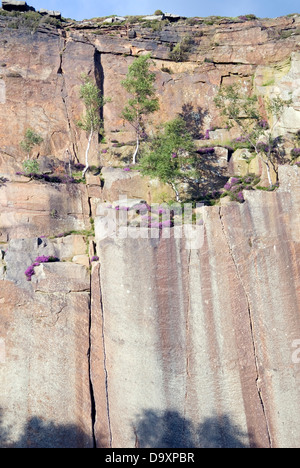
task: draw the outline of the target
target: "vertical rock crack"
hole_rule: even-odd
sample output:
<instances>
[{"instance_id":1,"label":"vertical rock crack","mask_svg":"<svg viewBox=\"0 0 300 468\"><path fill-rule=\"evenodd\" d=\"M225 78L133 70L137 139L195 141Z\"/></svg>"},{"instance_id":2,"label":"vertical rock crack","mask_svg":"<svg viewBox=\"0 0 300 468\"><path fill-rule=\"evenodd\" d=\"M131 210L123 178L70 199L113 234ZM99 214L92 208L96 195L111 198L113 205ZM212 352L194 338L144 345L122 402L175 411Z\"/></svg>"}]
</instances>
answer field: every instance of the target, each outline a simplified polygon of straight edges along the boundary
<instances>
[{"instance_id":1,"label":"vertical rock crack","mask_svg":"<svg viewBox=\"0 0 300 468\"><path fill-rule=\"evenodd\" d=\"M109 446L111 449L112 445L112 433L111 429L110 410L109 398L108 383L107 359L106 350L105 337L104 314L103 299L101 281L101 267L100 265L99 271L99 275L100 297L100 311L102 318L102 334L103 356L103 362L105 381L105 387L106 403L107 415L109 431Z\"/></svg>"},{"instance_id":2,"label":"vertical rock crack","mask_svg":"<svg viewBox=\"0 0 300 468\"><path fill-rule=\"evenodd\" d=\"M239 281L243 289L247 303L248 312L251 337L253 348L254 357L256 372L256 386L258 394L259 399L262 409L266 423L268 439L270 448L272 448L272 440L268 420L261 388L260 387L260 378L259 365L255 339L254 324L252 315L251 306L250 300L246 289L240 274L238 266L236 262L232 248L224 224L223 219L222 206L219 209L219 216L221 224L222 231L228 247L228 250L232 259Z\"/></svg>"}]
</instances>

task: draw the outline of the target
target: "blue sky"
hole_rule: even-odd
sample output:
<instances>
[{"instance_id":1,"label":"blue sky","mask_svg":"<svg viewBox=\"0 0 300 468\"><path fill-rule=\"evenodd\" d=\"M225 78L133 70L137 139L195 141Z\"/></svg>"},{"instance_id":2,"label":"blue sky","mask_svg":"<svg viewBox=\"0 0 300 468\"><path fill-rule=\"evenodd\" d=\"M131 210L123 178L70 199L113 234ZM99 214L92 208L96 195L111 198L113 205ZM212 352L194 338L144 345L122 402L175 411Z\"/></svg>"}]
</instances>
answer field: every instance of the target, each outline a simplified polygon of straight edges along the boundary
<instances>
[{"instance_id":1,"label":"blue sky","mask_svg":"<svg viewBox=\"0 0 300 468\"><path fill-rule=\"evenodd\" d=\"M62 12L63 16L79 20L87 18L106 16L115 14L120 15L128 15L153 14L155 10L160 9L165 12L183 15L188 17L217 15L222 16L235 16L252 13L259 17L276 17L294 13L300 13L300 9L299 0L205 0L207 1L195 0L107 0L27 0L27 3L33 6L37 9L44 8L58 10Z\"/></svg>"}]
</instances>

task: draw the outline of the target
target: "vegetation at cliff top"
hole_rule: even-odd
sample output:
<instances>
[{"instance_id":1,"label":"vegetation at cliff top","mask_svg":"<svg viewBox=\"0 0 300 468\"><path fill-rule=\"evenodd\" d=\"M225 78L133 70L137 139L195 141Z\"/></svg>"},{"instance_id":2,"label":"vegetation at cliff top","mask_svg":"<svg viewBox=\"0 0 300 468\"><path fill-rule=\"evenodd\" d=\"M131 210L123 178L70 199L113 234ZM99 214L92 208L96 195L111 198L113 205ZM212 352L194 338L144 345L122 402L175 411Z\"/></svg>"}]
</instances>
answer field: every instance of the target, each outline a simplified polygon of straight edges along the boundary
<instances>
[{"instance_id":1,"label":"vegetation at cliff top","mask_svg":"<svg viewBox=\"0 0 300 468\"><path fill-rule=\"evenodd\" d=\"M12 19L14 20L8 23L8 27L12 29L16 29L25 28L34 31L40 26L44 24L51 25L57 27L61 27L63 19L59 19L51 17L47 15L42 15L38 12L32 11L23 12L17 11L7 11L0 8L0 17L14 18Z\"/></svg>"}]
</instances>

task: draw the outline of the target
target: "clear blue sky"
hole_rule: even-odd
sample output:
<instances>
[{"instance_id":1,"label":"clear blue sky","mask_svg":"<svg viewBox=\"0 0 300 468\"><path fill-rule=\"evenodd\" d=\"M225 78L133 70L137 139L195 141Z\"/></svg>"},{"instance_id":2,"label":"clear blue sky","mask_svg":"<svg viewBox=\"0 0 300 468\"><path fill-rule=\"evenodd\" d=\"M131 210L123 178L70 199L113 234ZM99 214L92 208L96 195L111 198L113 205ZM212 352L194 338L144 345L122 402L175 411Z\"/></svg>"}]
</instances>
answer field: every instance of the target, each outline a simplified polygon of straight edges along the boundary
<instances>
[{"instance_id":1,"label":"clear blue sky","mask_svg":"<svg viewBox=\"0 0 300 468\"><path fill-rule=\"evenodd\" d=\"M293 13L300 13L300 7L299 0L201 0L94 0L28 0L26 2L37 9L44 8L62 11L62 16L79 20L116 14L121 15L153 14L155 10L160 9L165 12L177 14L188 17L217 15L222 16L235 16L252 13L259 17L268 17L272 18Z\"/></svg>"}]
</instances>

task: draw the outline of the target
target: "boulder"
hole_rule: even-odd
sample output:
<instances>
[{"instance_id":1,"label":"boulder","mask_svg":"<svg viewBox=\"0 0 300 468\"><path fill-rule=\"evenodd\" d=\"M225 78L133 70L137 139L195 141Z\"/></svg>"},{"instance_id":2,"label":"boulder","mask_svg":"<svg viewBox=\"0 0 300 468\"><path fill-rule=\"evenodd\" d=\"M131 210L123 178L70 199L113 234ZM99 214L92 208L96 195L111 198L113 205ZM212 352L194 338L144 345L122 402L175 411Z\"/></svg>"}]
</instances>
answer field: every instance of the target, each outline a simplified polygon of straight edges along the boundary
<instances>
[{"instance_id":1,"label":"boulder","mask_svg":"<svg viewBox=\"0 0 300 468\"><path fill-rule=\"evenodd\" d=\"M11 0L2 0L2 8L7 11L22 11L24 12L29 10L29 8L26 2L25 1Z\"/></svg>"},{"instance_id":2,"label":"boulder","mask_svg":"<svg viewBox=\"0 0 300 468\"><path fill-rule=\"evenodd\" d=\"M67 294L73 292L88 292L90 289L90 279L88 271L84 265L69 262L45 263L35 268L35 274L32 278L32 283L35 290L36 291L47 293L53 293L58 292Z\"/></svg>"},{"instance_id":3,"label":"boulder","mask_svg":"<svg viewBox=\"0 0 300 468\"><path fill-rule=\"evenodd\" d=\"M103 22L105 24L120 23L125 21L126 19L125 17L121 17L115 16L117 17L113 17L105 19Z\"/></svg>"},{"instance_id":4,"label":"boulder","mask_svg":"<svg viewBox=\"0 0 300 468\"><path fill-rule=\"evenodd\" d=\"M179 15L169 13L165 13L164 15L164 19L166 19L170 21L171 22L176 22L180 20L180 19L184 19L186 18Z\"/></svg>"},{"instance_id":5,"label":"boulder","mask_svg":"<svg viewBox=\"0 0 300 468\"><path fill-rule=\"evenodd\" d=\"M42 15L47 15L54 18L59 19L61 19L61 12L59 11L50 10L44 9L40 9L39 12Z\"/></svg>"},{"instance_id":6,"label":"boulder","mask_svg":"<svg viewBox=\"0 0 300 468\"><path fill-rule=\"evenodd\" d=\"M249 162L252 156L248 149L237 149L233 154L230 160L229 168L230 174L235 175L244 176L248 173L252 173L259 174L260 170L257 157Z\"/></svg>"},{"instance_id":7,"label":"boulder","mask_svg":"<svg viewBox=\"0 0 300 468\"><path fill-rule=\"evenodd\" d=\"M144 17L143 16L142 20L147 21L159 21L163 20L164 16L162 15L152 15Z\"/></svg>"}]
</instances>

